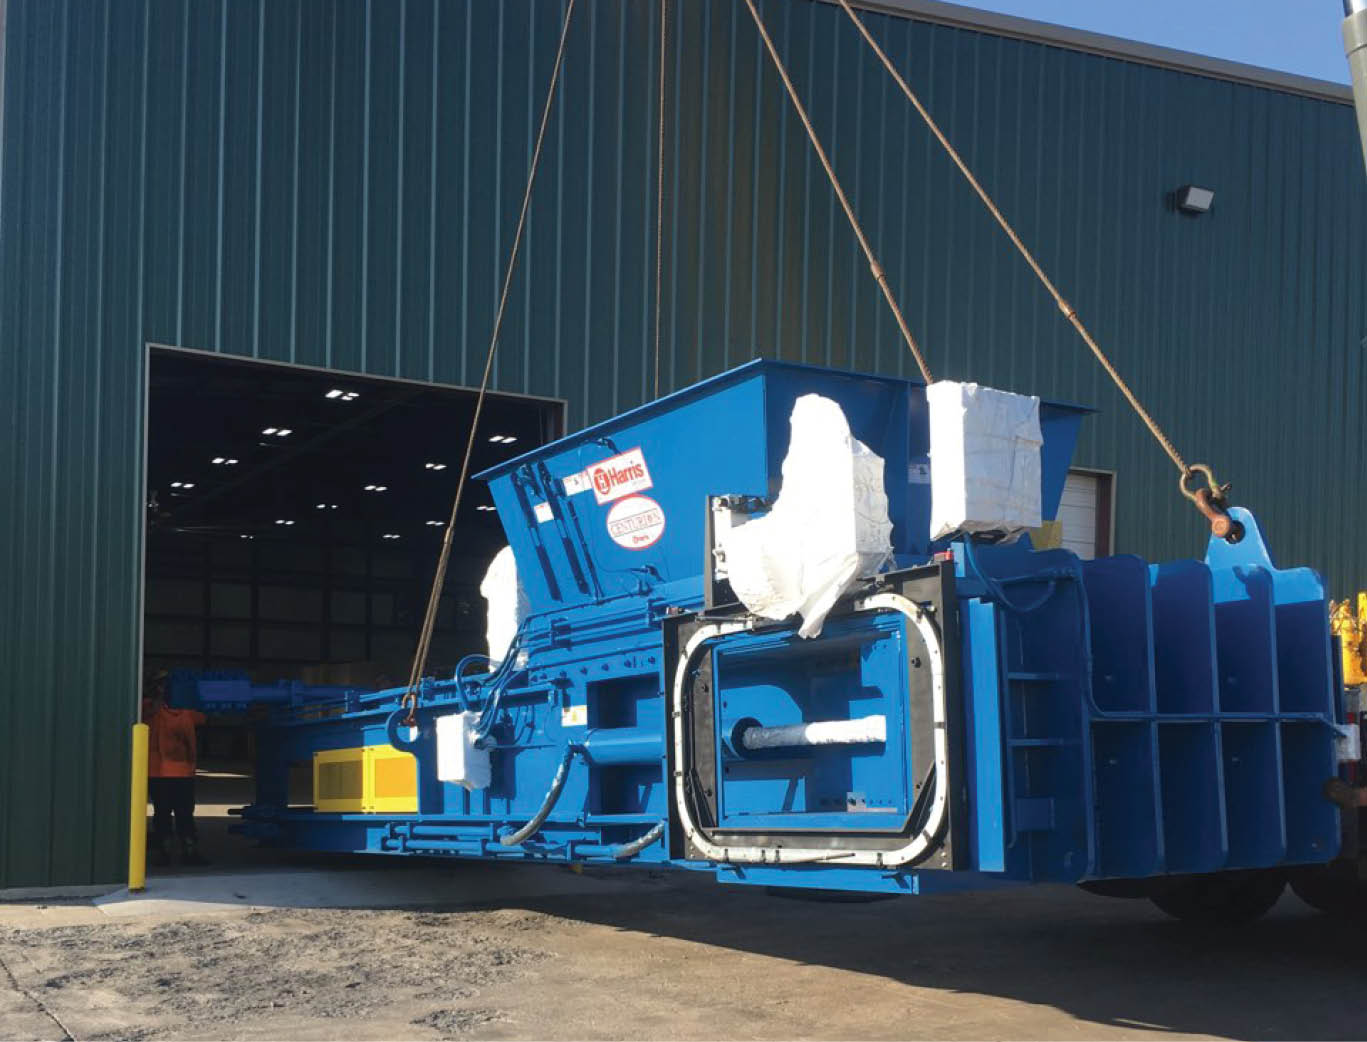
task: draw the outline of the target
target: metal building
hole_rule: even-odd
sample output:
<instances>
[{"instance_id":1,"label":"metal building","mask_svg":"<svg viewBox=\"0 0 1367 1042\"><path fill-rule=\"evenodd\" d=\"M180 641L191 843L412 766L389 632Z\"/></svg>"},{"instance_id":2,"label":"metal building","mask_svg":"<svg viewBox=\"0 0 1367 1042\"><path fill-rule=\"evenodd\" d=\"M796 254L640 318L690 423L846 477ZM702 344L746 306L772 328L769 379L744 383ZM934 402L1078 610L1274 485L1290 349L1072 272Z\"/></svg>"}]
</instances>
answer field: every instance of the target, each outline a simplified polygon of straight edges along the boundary
<instances>
[{"instance_id":1,"label":"metal building","mask_svg":"<svg viewBox=\"0 0 1367 1042\"><path fill-rule=\"evenodd\" d=\"M123 870L128 733L137 711L142 634L148 345L169 345L335 371L468 386L477 382L564 6L563 0L211 0L4 0L0 154L0 553L0 889L113 881ZM1364 512L1364 189L1348 88L917 0L867 3L869 24L1180 447L1213 466L1278 538L1281 558L1318 566L1339 595L1367 582L1367 555L1355 522ZM902 375L911 364L741 3L670 0L661 389L675 388L759 354ZM816 0L766 0L762 8L936 374L1098 406L1078 456L1115 479L1114 547L1160 558L1199 554L1203 527L1175 494L1173 472L835 6ZM641 402L653 393L656 95L660 4L651 0L581 0L495 380L498 390L565 400L570 429ZM1215 191L1214 207L1197 217L1175 207L1174 191L1192 183Z\"/></svg>"}]
</instances>

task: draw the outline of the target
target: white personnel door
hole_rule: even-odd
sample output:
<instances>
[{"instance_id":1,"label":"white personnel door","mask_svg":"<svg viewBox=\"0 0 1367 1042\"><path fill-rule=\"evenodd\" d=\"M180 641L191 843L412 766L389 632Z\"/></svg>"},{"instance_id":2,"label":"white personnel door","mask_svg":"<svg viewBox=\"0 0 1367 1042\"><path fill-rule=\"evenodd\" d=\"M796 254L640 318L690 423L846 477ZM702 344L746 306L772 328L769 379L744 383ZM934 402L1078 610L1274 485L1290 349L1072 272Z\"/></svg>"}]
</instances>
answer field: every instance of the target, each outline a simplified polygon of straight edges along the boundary
<instances>
[{"instance_id":1,"label":"white personnel door","mask_svg":"<svg viewBox=\"0 0 1367 1042\"><path fill-rule=\"evenodd\" d=\"M1091 560L1097 556L1097 539L1102 482L1097 474L1070 472L1067 477L1058 514L1062 529L1061 545L1084 559Z\"/></svg>"}]
</instances>

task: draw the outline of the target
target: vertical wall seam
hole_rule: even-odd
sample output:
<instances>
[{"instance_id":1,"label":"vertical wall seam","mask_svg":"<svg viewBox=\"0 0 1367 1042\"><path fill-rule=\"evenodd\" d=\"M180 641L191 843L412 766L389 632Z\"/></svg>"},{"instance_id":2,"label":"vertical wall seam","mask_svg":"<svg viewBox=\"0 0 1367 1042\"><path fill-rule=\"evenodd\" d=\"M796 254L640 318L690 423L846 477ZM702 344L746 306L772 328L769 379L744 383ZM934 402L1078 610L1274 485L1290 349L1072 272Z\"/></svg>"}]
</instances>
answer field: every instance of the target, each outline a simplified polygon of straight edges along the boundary
<instances>
[{"instance_id":1,"label":"vertical wall seam","mask_svg":"<svg viewBox=\"0 0 1367 1042\"><path fill-rule=\"evenodd\" d=\"M58 106L56 122L57 138L56 175L52 186L56 199L56 218L53 239L56 248L53 252L52 365L52 384L49 394L50 419L48 451L44 466L48 469L46 550L50 587L47 592L51 611L50 633L60 633L59 600L56 595L56 576L59 488L62 411L60 407L63 373L64 286L63 267L67 257L64 247L65 239L67 160L67 101L69 52L72 44L68 34L69 7L63 3L58 40L60 52ZM51 874L57 837L60 833L50 789L45 794L50 831L46 839L47 872ZM57 732L62 713L53 711L57 698L56 691L45 702L48 715L46 740L50 751L59 748ZM57 651L55 642L49 645L44 674L51 682L57 675Z\"/></svg>"},{"instance_id":2,"label":"vertical wall seam","mask_svg":"<svg viewBox=\"0 0 1367 1042\"><path fill-rule=\"evenodd\" d=\"M762 251L759 239L759 214L761 203L759 188L762 166L763 123L762 116L763 81L759 73L760 66L756 64L753 85L754 96L751 117L752 123L751 152L753 159L753 166L750 178L750 205L751 217L750 228L749 315L748 350L752 353L764 353L759 341L758 330L758 301L760 290L758 274L758 259ZM733 48L739 50L739 40L734 31L734 13L733 15ZM783 37L786 53L786 33L787 19L785 13L784 22L785 33ZM756 38L754 47L761 46Z\"/></svg>"},{"instance_id":3,"label":"vertical wall seam","mask_svg":"<svg viewBox=\"0 0 1367 1042\"><path fill-rule=\"evenodd\" d=\"M674 389L677 368L679 283L680 195L681 186L680 157L681 114L685 111L682 92L682 50L683 20L682 3L677 0L670 9L674 14L674 21L668 36L673 44L674 117L673 122L670 187L670 299L667 352L662 348L662 354L667 354L669 363L662 373L662 393Z\"/></svg>"},{"instance_id":4,"label":"vertical wall seam","mask_svg":"<svg viewBox=\"0 0 1367 1042\"><path fill-rule=\"evenodd\" d=\"M184 343L183 316L184 312L186 193L187 159L189 152L186 139L187 130L190 6L186 3L182 13L182 45L180 91L180 153L178 187L178 206L176 304L175 336L178 344Z\"/></svg>"},{"instance_id":5,"label":"vertical wall seam","mask_svg":"<svg viewBox=\"0 0 1367 1042\"><path fill-rule=\"evenodd\" d=\"M262 177L263 155L263 120L265 60L265 41L266 0L257 4L256 83L255 170L253 190L254 206L252 335L252 357L261 357L261 315L260 310L261 286L263 181Z\"/></svg>"},{"instance_id":6,"label":"vertical wall seam","mask_svg":"<svg viewBox=\"0 0 1367 1042\"><path fill-rule=\"evenodd\" d=\"M337 159L336 148L336 107L338 58L337 49L338 28L336 14L334 9L330 45L330 77L328 131L327 211L325 273L325 325L324 342L325 346L324 363L329 366L333 366L334 354L333 326L334 320L335 233L335 186Z\"/></svg>"},{"instance_id":7,"label":"vertical wall seam","mask_svg":"<svg viewBox=\"0 0 1367 1042\"><path fill-rule=\"evenodd\" d=\"M703 371L702 359L704 354L705 323L702 319L706 312L705 285L708 199L708 139L710 106L711 24L712 0L703 0L702 69L700 80L702 95L699 106L701 122L698 171L699 188L698 257L696 268L695 304L697 317L696 326L695 356L696 364L690 377L693 382L701 378Z\"/></svg>"},{"instance_id":8,"label":"vertical wall seam","mask_svg":"<svg viewBox=\"0 0 1367 1042\"><path fill-rule=\"evenodd\" d=\"M726 215L723 238L722 301L722 325L721 362L723 370L731 367L732 266L734 254L734 205L735 161L726 164ZM737 74L736 65L736 34L739 4L732 3L731 8L731 20L728 34L727 139L730 144L733 158L736 141L735 107ZM751 344L746 353L754 348Z\"/></svg>"},{"instance_id":9,"label":"vertical wall seam","mask_svg":"<svg viewBox=\"0 0 1367 1042\"><path fill-rule=\"evenodd\" d=\"M225 202L225 145L227 106L227 70L228 0L220 0L221 14L219 60L217 190L217 211L215 293L215 342L212 348L217 351L224 351L223 332L224 214Z\"/></svg>"},{"instance_id":10,"label":"vertical wall seam","mask_svg":"<svg viewBox=\"0 0 1367 1042\"><path fill-rule=\"evenodd\" d=\"M403 374L403 289L404 255L403 251L404 229L406 123L405 117L407 88L406 55L408 0L399 0L399 41L397 77L398 97L396 164L395 271L394 306L395 315L392 375L398 376Z\"/></svg>"},{"instance_id":11,"label":"vertical wall seam","mask_svg":"<svg viewBox=\"0 0 1367 1042\"><path fill-rule=\"evenodd\" d=\"M433 24L431 44L431 59L432 65L430 111L429 200L428 285L428 313L426 377L429 381L435 380L436 336L436 324L438 196L439 161L440 145L439 132L440 126L439 113L441 69L440 60L441 13L442 5L439 0L433 0Z\"/></svg>"},{"instance_id":12,"label":"vertical wall seam","mask_svg":"<svg viewBox=\"0 0 1367 1042\"><path fill-rule=\"evenodd\" d=\"M109 109L110 15L111 0L106 0L104 13L98 163L99 192L97 210L95 260L95 348L91 374L91 414L84 453L91 467L88 519L91 523L87 535L87 574L97 581L100 575L99 556L101 526L99 493L104 464L99 451L101 426L103 419L103 377L106 351L104 314L105 240L106 203L109 172L106 166ZM85 639L92 652L85 658L83 707L92 721L99 718L96 700L100 687L98 670L100 646L98 631L98 598L86 597ZM83 880L93 881L96 877L95 830L88 830ZM100 819L100 805L106 797L99 784L93 784L86 803L91 822ZM94 764L97 732L93 726L86 729L84 745L84 763Z\"/></svg>"},{"instance_id":13,"label":"vertical wall seam","mask_svg":"<svg viewBox=\"0 0 1367 1042\"><path fill-rule=\"evenodd\" d=\"M463 100L462 210L461 231L461 330L459 367L460 383L469 382L470 330L470 294L469 290L470 220L471 93L472 41L472 26L474 3L466 4Z\"/></svg>"},{"instance_id":14,"label":"vertical wall seam","mask_svg":"<svg viewBox=\"0 0 1367 1042\"><path fill-rule=\"evenodd\" d=\"M532 314L535 244L537 240L534 230L537 207L533 203L528 207L522 248L525 254L519 266L525 273L522 278L522 340L520 352L522 380L523 386L531 386L533 382L531 366ZM526 137L525 162L529 177L531 170L531 158L535 148L535 138L539 123L536 102L535 56L536 52L536 3L529 5L528 58L526 69L527 100L525 117L527 130Z\"/></svg>"},{"instance_id":15,"label":"vertical wall seam","mask_svg":"<svg viewBox=\"0 0 1367 1042\"><path fill-rule=\"evenodd\" d=\"M587 124L585 138L587 174L585 184L585 243L583 248L584 294L583 354L581 372L584 401L588 401L591 382L592 354L590 347L593 343L592 327L593 307L594 187L596 135L597 20L590 18L588 40L588 85Z\"/></svg>"},{"instance_id":16,"label":"vertical wall seam","mask_svg":"<svg viewBox=\"0 0 1367 1042\"><path fill-rule=\"evenodd\" d=\"M362 180L360 265L361 273L359 292L360 314L359 324L360 344L359 370L363 372L369 371L369 306L370 292L369 269L369 234L371 218L370 194L372 82L372 1L365 0L365 15L362 110L363 129L362 136L361 169Z\"/></svg>"},{"instance_id":17,"label":"vertical wall seam","mask_svg":"<svg viewBox=\"0 0 1367 1042\"><path fill-rule=\"evenodd\" d=\"M624 139L626 119L626 3L618 6L617 60L618 69L616 88L615 183L618 187L614 209L614 228L613 247L614 259L611 405L615 413L625 408L621 397L623 280L622 263L623 259L624 163Z\"/></svg>"},{"instance_id":18,"label":"vertical wall seam","mask_svg":"<svg viewBox=\"0 0 1367 1042\"><path fill-rule=\"evenodd\" d=\"M303 6L296 6L293 93L294 97L293 120L291 210L292 214L288 357L291 363L298 361L298 295L300 216L299 198L300 194L300 161L302 66Z\"/></svg>"}]
</instances>

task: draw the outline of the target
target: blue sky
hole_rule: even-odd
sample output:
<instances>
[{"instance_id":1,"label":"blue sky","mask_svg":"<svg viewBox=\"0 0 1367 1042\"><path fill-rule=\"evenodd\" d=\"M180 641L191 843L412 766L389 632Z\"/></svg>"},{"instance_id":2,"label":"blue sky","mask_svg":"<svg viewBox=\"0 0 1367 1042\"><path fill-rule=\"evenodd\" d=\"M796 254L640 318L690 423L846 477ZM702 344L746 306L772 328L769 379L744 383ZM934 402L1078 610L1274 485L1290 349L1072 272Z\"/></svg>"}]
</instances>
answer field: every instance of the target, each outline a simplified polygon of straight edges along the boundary
<instances>
[{"instance_id":1,"label":"blue sky","mask_svg":"<svg viewBox=\"0 0 1367 1042\"><path fill-rule=\"evenodd\" d=\"M1340 0L955 0L967 6L1074 27L1329 80L1347 82L1348 77L1340 33L1342 9Z\"/></svg>"}]
</instances>

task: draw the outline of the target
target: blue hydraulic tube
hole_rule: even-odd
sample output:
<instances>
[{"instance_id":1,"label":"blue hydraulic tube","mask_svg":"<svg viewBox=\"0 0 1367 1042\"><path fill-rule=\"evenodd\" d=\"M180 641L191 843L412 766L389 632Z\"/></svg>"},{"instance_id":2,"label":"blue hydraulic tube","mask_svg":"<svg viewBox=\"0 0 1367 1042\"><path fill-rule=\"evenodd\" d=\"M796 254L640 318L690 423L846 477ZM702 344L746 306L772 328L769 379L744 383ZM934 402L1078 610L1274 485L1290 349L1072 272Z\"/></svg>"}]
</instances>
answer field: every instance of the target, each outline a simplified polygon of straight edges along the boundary
<instances>
[{"instance_id":1,"label":"blue hydraulic tube","mask_svg":"<svg viewBox=\"0 0 1367 1042\"><path fill-rule=\"evenodd\" d=\"M590 731L582 746L582 752L587 762L594 766L609 766L655 764L661 760L664 754L664 736L661 729L629 728L601 728Z\"/></svg>"}]
</instances>

